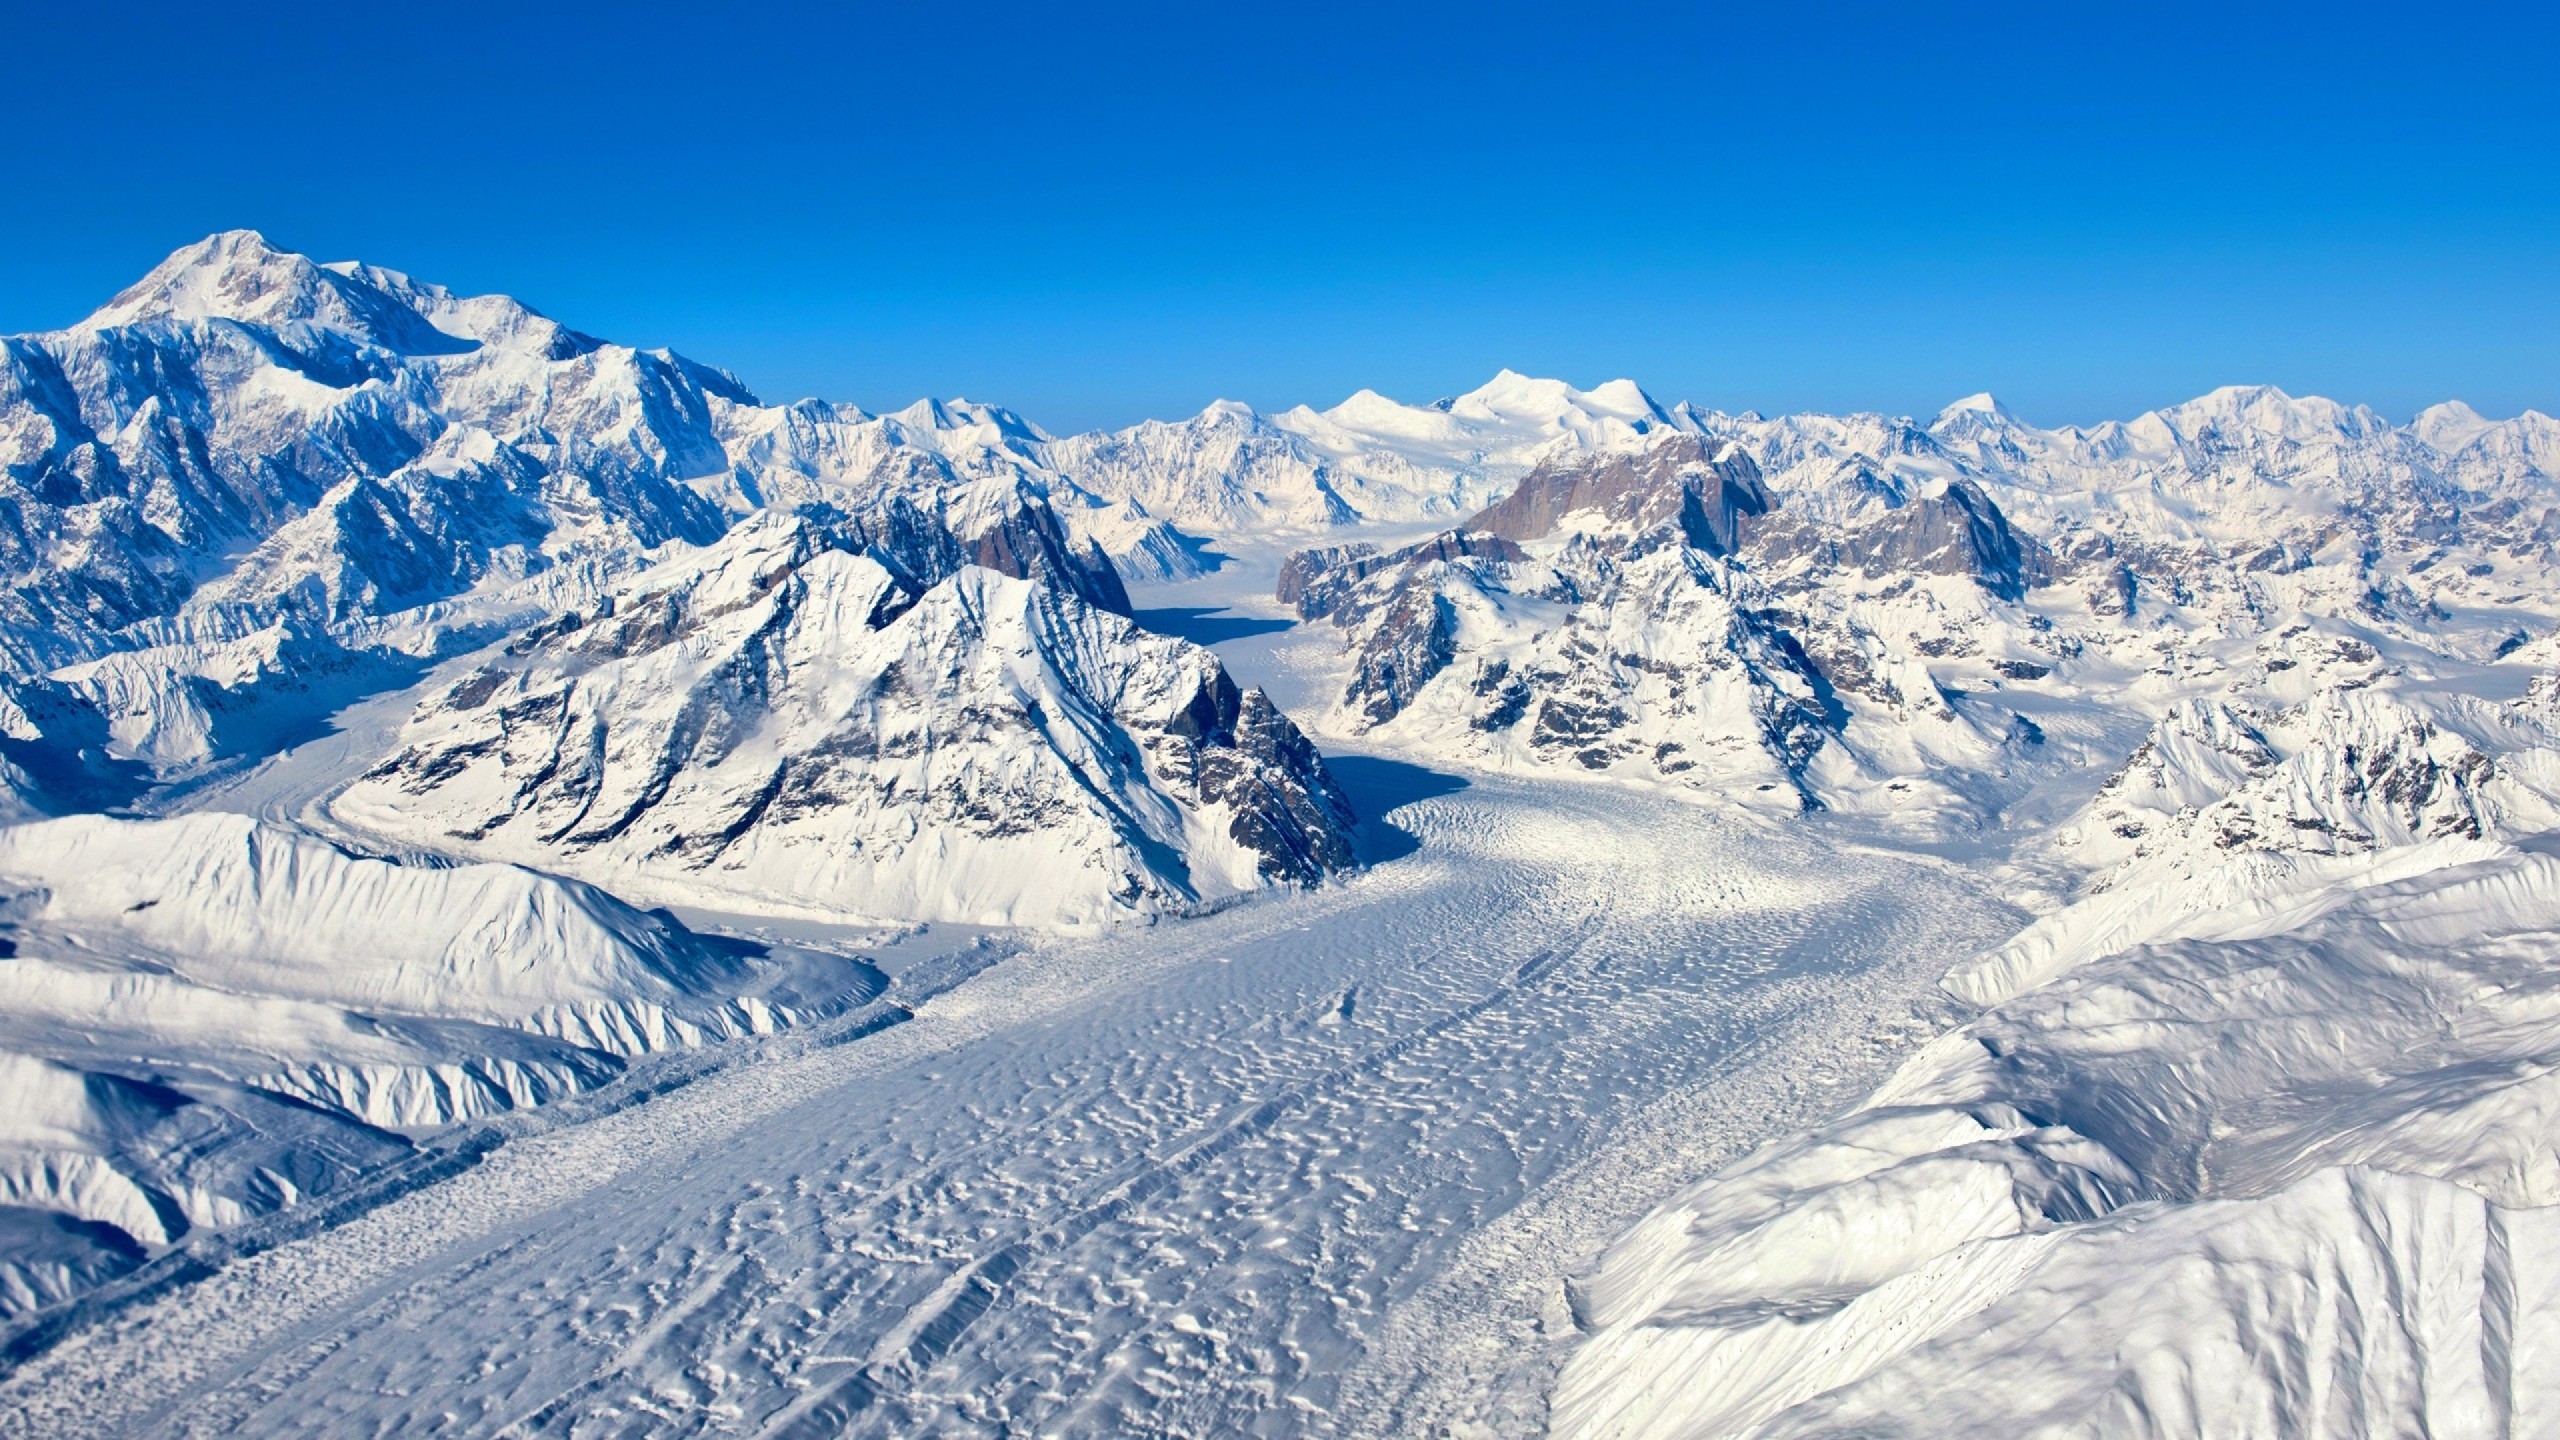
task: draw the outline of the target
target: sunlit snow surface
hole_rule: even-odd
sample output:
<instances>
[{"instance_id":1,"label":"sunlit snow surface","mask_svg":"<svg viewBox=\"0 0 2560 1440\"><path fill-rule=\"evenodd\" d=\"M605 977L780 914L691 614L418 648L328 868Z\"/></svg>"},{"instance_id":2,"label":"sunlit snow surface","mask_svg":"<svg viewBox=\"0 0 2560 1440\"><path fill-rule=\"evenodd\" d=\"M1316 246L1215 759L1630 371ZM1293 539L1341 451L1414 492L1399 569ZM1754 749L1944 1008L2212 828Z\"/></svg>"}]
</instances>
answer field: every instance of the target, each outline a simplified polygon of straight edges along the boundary
<instances>
[{"instance_id":1,"label":"sunlit snow surface","mask_svg":"<svg viewBox=\"0 0 2560 1440\"><path fill-rule=\"evenodd\" d=\"M2023 917L1943 863L1859 849L1817 824L1759 825L1618 785L1443 775L1386 756L1344 756L1337 769L1372 816L1373 869L1351 883L1190 920L1033 945L919 1006L914 1019L844 1045L827 1025L744 1043L714 1074L618 1114L519 1136L463 1175L104 1319L0 1381L0 1430L21 1434L458 1433L1423 1433L1443 1419L1533 1434L1572 1326L1560 1303L1564 1273L1687 1179L1866 1088L1924 1027L1931 984L1947 964L2012 932ZM1289 636L1268 632L1221 641L1245 678L1288 687Z\"/></svg>"},{"instance_id":2,"label":"sunlit snow surface","mask_svg":"<svg viewBox=\"0 0 2560 1440\"><path fill-rule=\"evenodd\" d=\"M1193 419L1058 437L994 406L763 405L723 373L355 264L321 266L238 232L188 247L81 327L0 344L0 422L23 509L0 649L0 820L0 934L0 1433L1845 1435L2541 1433L2560 1334L2560 988L2560 633L2560 422L2436 407L2405 426L2315 397L2233 386L2119 425L2041 431L1979 395L1934 418L1730 415L1514 375L1429 407L1362 393L1324 413L1213 404ZM1308 733L1371 821L1359 838Z\"/></svg>"}]
</instances>

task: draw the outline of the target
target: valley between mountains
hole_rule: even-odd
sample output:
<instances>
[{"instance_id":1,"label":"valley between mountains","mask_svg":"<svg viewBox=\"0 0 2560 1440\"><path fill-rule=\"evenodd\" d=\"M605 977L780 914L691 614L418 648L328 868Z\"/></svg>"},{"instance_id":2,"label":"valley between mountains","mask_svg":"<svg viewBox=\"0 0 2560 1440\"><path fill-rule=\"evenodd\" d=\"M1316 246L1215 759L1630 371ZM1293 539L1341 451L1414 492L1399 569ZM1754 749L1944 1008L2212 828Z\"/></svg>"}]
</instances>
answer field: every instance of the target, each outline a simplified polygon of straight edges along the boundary
<instances>
[{"instance_id":1,"label":"valley between mountains","mask_svg":"<svg viewBox=\"0 0 2560 1440\"><path fill-rule=\"evenodd\" d=\"M2437 406L2402 424L2333 402L2236 387L2118 424L2045 430L1978 396L1930 418L1732 414L1514 375L1428 406L1377 396L1059 436L993 405L770 405L722 370L359 263L321 264L239 231L186 247L77 327L0 341L0 1356L0 1434L1761 1435L2538 1433L2558 1422L2560 1074L2560 422Z\"/></svg>"}]
</instances>

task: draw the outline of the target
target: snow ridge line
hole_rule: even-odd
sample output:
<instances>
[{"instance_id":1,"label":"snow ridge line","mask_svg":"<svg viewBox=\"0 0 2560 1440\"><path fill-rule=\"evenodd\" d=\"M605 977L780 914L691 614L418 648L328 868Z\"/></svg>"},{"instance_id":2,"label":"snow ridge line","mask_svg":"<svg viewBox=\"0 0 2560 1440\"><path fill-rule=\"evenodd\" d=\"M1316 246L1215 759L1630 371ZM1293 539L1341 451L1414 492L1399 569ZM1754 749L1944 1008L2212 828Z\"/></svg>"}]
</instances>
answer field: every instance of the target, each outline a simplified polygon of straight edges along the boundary
<instances>
[{"instance_id":1,"label":"snow ridge line","mask_svg":"<svg viewBox=\"0 0 2560 1440\"><path fill-rule=\"evenodd\" d=\"M2513 1368L2517 1299L2511 1244L2503 1209L2494 1205L2484 1207L2485 1229L2481 1326L2482 1366L2489 1407L2495 1423L2494 1436L2503 1440L2512 1433L2515 1396Z\"/></svg>"},{"instance_id":2,"label":"snow ridge line","mask_svg":"<svg viewBox=\"0 0 2560 1440\"><path fill-rule=\"evenodd\" d=\"M1350 1078L1373 1074L1418 1048L1512 1000L1582 953L1603 921L1597 906L1562 941L1520 963L1510 978L1467 1005L1262 1103L1197 1143L1121 1182L1104 1197L1041 1231L1010 1244L961 1271L933 1293L950 1297L915 1327L904 1352L879 1359L788 1410L760 1434L777 1440L833 1435L842 1424L885 1394L888 1382L913 1376L945 1358L1002 1296L1013 1278L1034 1261L1073 1245L1104 1225L1131 1214L1140 1204L1268 1130L1275 1122Z\"/></svg>"}]
</instances>

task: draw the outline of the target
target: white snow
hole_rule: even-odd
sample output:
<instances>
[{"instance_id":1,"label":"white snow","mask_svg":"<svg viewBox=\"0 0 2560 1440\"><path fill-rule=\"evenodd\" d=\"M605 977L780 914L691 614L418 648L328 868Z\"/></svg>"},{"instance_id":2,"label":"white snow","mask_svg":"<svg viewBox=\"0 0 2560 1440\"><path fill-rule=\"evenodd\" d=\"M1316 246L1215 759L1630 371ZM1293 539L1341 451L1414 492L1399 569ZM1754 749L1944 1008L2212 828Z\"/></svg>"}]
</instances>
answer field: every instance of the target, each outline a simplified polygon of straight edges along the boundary
<instances>
[{"instance_id":1,"label":"white snow","mask_svg":"<svg viewBox=\"0 0 2560 1440\"><path fill-rule=\"evenodd\" d=\"M1989 1009L1917 1054L1861 1108L1680 1196L1616 1243L1577 1290L1591 1340L1566 1370L1555 1400L1562 1435L1976 1434L1993 1413L2087 1433L2483 1433L2484 1417L2544 1424L2550 1398L2513 1361L2560 1344L2560 1308L2517 1301L2549 1292L2548 1207L2560 1201L2560 1151L2550 1142L2552 1017L2541 972L2560 926L2545 692L2490 716L2453 697L2326 690L2266 728L2286 753L2195 742L2231 726L2188 707L2164 721L2144 787L2220 793L2179 807L2156 846L2119 866L2101 890L1949 975L1948 989ZM2471 724L2490 756L2423 715Z\"/></svg>"},{"instance_id":2,"label":"white snow","mask_svg":"<svg viewBox=\"0 0 2560 1440\"><path fill-rule=\"evenodd\" d=\"M0 817L0 987L0 1433L1876 1434L2535 1434L2552 1427L2560 1042L2549 980L2560 896L2560 421L2438 404L2400 426L2367 408L2241 384L2117 423L2041 429L1985 394L1926 417L1732 414L1513 373L1427 406L1361 390L1327 411L1216 402L1192 417L1065 436L985 402L766 405L725 372L354 262L319 264L237 231L185 248L77 327L1 341ZM462 1134L507 1143L423 1190L401 1176Z\"/></svg>"},{"instance_id":3,"label":"white snow","mask_svg":"<svg viewBox=\"0 0 2560 1440\"><path fill-rule=\"evenodd\" d=\"M1511 1429L1533 1422L1564 1325L1552 1303L1564 1271L1697 1161L1837 1102L1836 1086L1871 1083L1886 1053L1861 1039L1899 1021L1946 960L2007 932L2016 916L1943 864L1835 850L1825 838L1616 789L1432 776L1381 757L1347 769L1416 849L1348 883L1165 924L1034 944L876 1037L840 1046L822 1029L760 1039L728 1069L616 1116L515 1139L469 1173L108 1319L0 1379L0 1405L30 1435L115 1425L136 1433L333 1433L349 1427L496 1429L536 1414L578 1428L646 1414L649 1428L825 1426L860 1434L1015 1428L1070 1433L1421 1433L1505 1405Z\"/></svg>"},{"instance_id":4,"label":"white snow","mask_svg":"<svg viewBox=\"0 0 2560 1440\"><path fill-rule=\"evenodd\" d=\"M20 887L28 922L80 934L90 946L123 940L172 957L180 975L197 966L229 989L364 1008L525 1024L547 1009L635 1001L671 1003L735 981L717 957L689 948L679 934L592 889L505 865L418 868L347 856L323 842L235 816L207 814L154 822L80 816L0 830L0 877Z\"/></svg>"},{"instance_id":5,"label":"white snow","mask_svg":"<svg viewBox=\"0 0 2560 1440\"><path fill-rule=\"evenodd\" d=\"M466 853L559 867L649 900L823 918L866 917L1086 929L1118 916L1188 910L1281 883L1314 881L1340 863L1257 848L1252 817L1272 814L1320 848L1343 844L1320 792L1302 817L1257 798L1324 783L1220 724L1250 726L1268 705L1237 690L1212 654L1038 585L971 567L911 599L874 559L823 549L805 523L771 516L648 572L598 617L519 662L503 655L419 709L391 757L330 802L330 815L357 830Z\"/></svg>"},{"instance_id":6,"label":"white snow","mask_svg":"<svg viewBox=\"0 0 2560 1440\"><path fill-rule=\"evenodd\" d=\"M314 838L237 815L204 814L154 821L75 816L0 829L7 958L0 960L0 1092L12 1097L0 1136L0 1205L113 1227L110 1233L60 1232L75 1244L159 1246L198 1228L227 1226L342 1186L406 1152L404 1142L373 1127L427 1129L557 1099L613 1079L629 1057L829 1016L876 989L860 969L815 956L785 958L710 944L581 885L505 866L411 867L348 855ZM0 1291L28 1306L68 1294L59 1256L41 1247L0 1256Z\"/></svg>"}]
</instances>

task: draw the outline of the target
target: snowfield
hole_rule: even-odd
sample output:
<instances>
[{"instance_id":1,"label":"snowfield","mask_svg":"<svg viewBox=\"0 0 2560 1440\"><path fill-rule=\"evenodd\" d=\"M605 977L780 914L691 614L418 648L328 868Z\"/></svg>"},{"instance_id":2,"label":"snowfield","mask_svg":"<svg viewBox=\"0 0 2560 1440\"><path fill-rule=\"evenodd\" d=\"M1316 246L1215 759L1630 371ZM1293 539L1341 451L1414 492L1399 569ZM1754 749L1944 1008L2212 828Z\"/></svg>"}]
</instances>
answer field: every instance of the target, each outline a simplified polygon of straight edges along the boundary
<instances>
[{"instance_id":1,"label":"snowfield","mask_svg":"<svg viewBox=\"0 0 2560 1440\"><path fill-rule=\"evenodd\" d=\"M132 1268L142 1251L338 1190L409 1152L408 1134L556 1100L607 1083L637 1057L838 1015L878 992L876 972L835 956L709 941L584 886L506 866L410 867L350 856L312 837L235 815L205 814L154 821L78 816L0 829L0 893L5 893L10 955L0 967L0 1060L16 1103L0 1127L0 1204L114 1229L57 1232L109 1252L92 1262L57 1261L42 1251L43 1227L0 1262L0 1317L13 1317L76 1293L81 1264L94 1280Z\"/></svg>"}]
</instances>

